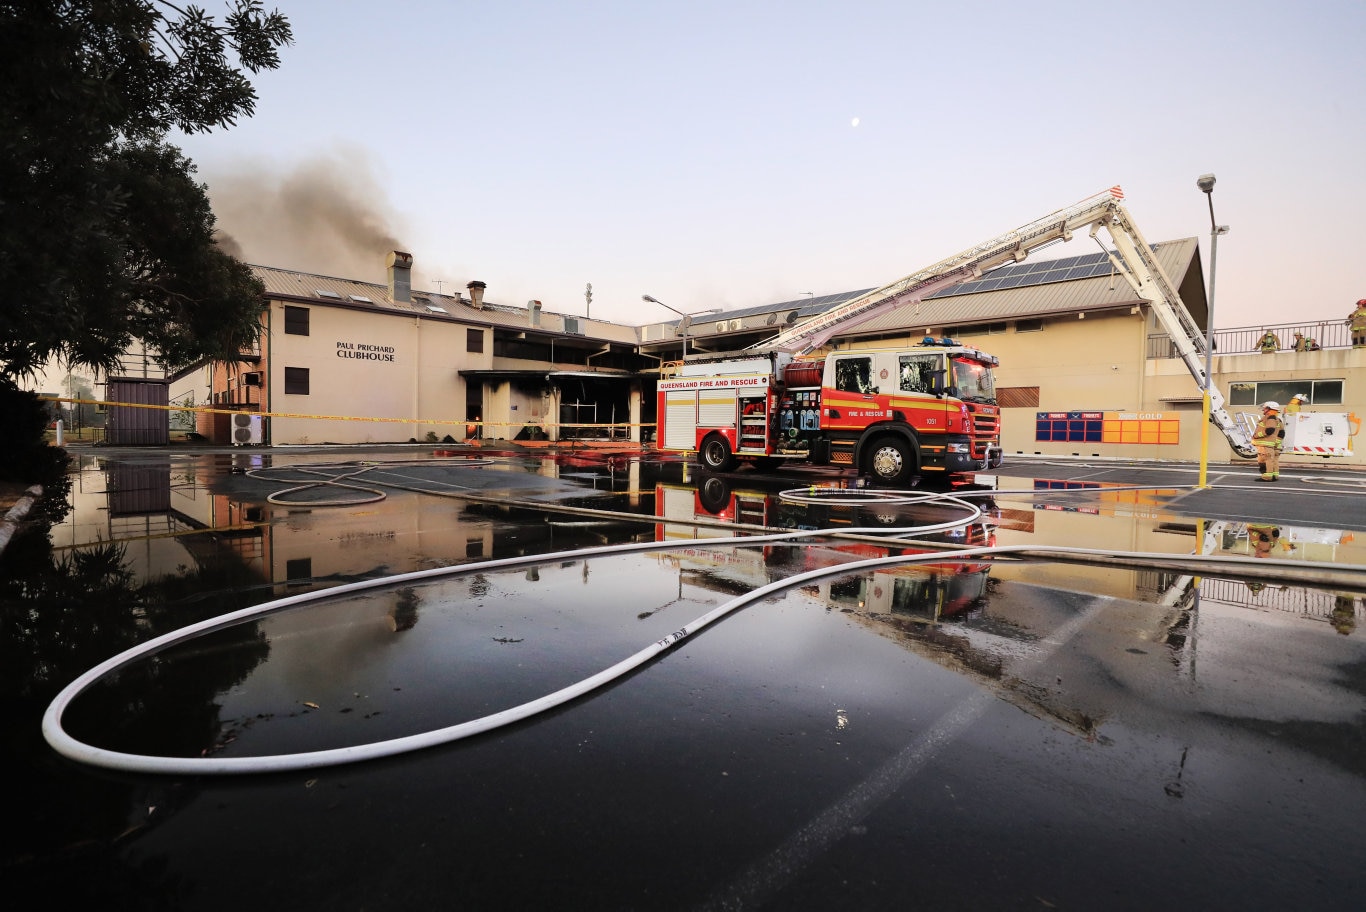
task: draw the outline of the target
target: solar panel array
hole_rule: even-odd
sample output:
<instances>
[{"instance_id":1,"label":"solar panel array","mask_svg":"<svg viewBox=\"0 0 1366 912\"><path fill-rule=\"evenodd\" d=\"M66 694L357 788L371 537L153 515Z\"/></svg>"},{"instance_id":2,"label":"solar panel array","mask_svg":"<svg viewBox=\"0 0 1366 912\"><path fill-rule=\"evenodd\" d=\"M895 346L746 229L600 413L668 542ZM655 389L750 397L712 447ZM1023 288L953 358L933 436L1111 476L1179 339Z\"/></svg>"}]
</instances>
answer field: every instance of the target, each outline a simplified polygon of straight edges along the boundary
<instances>
[{"instance_id":1,"label":"solar panel array","mask_svg":"<svg viewBox=\"0 0 1366 912\"><path fill-rule=\"evenodd\" d=\"M1004 289L1035 286L1073 280L1109 275L1115 269L1109 258L1103 251L1084 255L1024 264L1014 264L996 269L978 279L959 284L928 297L938 298Z\"/></svg>"}]
</instances>

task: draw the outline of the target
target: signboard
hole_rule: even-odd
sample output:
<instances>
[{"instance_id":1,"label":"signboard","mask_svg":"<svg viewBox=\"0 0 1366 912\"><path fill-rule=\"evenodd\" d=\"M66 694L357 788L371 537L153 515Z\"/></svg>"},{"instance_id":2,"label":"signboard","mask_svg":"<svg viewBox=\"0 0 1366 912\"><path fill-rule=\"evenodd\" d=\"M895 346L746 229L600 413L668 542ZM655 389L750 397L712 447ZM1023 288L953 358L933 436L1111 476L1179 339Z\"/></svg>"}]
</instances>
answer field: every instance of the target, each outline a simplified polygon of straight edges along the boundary
<instances>
[{"instance_id":1,"label":"signboard","mask_svg":"<svg viewBox=\"0 0 1366 912\"><path fill-rule=\"evenodd\" d=\"M1179 414L1169 412L1110 411L1070 411L1066 412L1036 412L1036 442L1092 443L1099 444L1179 445Z\"/></svg>"}]
</instances>

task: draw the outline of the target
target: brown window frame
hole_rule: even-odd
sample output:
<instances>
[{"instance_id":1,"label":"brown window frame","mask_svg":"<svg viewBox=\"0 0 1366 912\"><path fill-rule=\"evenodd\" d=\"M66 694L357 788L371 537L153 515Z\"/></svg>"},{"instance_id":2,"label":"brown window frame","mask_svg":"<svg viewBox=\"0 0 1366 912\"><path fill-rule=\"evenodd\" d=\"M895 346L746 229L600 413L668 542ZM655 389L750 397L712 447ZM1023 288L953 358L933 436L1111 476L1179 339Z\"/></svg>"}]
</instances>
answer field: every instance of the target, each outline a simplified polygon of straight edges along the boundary
<instances>
[{"instance_id":1,"label":"brown window frame","mask_svg":"<svg viewBox=\"0 0 1366 912\"><path fill-rule=\"evenodd\" d=\"M284 305L284 333L305 336L310 335L310 308L289 305Z\"/></svg>"},{"instance_id":2,"label":"brown window frame","mask_svg":"<svg viewBox=\"0 0 1366 912\"><path fill-rule=\"evenodd\" d=\"M310 374L308 368L284 367L284 393L294 395L310 395Z\"/></svg>"}]
</instances>

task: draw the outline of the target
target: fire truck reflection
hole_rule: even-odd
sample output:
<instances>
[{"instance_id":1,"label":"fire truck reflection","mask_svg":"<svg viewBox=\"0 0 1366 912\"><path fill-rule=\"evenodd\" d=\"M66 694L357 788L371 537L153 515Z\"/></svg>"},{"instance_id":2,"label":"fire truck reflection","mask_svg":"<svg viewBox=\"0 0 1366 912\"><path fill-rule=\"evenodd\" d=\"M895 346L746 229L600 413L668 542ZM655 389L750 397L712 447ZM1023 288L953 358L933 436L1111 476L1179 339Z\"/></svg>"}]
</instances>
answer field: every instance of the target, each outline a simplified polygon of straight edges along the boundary
<instances>
[{"instance_id":1,"label":"fire truck reflection","mask_svg":"<svg viewBox=\"0 0 1366 912\"><path fill-rule=\"evenodd\" d=\"M661 484L656 487L656 506L662 520L698 519L719 520L755 528L831 530L881 528L891 529L939 523L953 517L958 507L929 504L869 504L795 503L783 500L776 491L734 488L729 479L707 475L696 488ZM948 559L884 569L820 584L821 596L829 606L872 614L891 614L933 621L969 612L983 604L987 592L990 564L982 561L958 562ZM763 562L772 573L791 574L889 555L924 555L942 549L982 547L995 544L994 524L980 519L962 528L910 536L925 546L898 547L878 544L870 538L859 540L824 538L790 544L765 545ZM675 538L682 527L672 526ZM661 524L660 536L668 534Z\"/></svg>"}]
</instances>

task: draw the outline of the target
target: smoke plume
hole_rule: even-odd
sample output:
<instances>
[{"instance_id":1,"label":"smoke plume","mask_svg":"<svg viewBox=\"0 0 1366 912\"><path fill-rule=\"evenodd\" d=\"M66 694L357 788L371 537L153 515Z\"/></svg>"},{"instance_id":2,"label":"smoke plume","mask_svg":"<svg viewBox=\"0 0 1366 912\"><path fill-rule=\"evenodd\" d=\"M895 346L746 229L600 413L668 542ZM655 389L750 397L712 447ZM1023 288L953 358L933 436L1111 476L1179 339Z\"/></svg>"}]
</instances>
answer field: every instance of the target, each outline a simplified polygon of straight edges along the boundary
<instances>
[{"instance_id":1,"label":"smoke plume","mask_svg":"<svg viewBox=\"0 0 1366 912\"><path fill-rule=\"evenodd\" d=\"M211 202L218 221L218 244L226 251L248 263L350 279L385 282L385 256L392 250L409 250L400 239L399 218L387 200L364 153L344 150L304 161L285 173L275 172L256 163L243 163L215 174L207 180Z\"/></svg>"}]
</instances>

